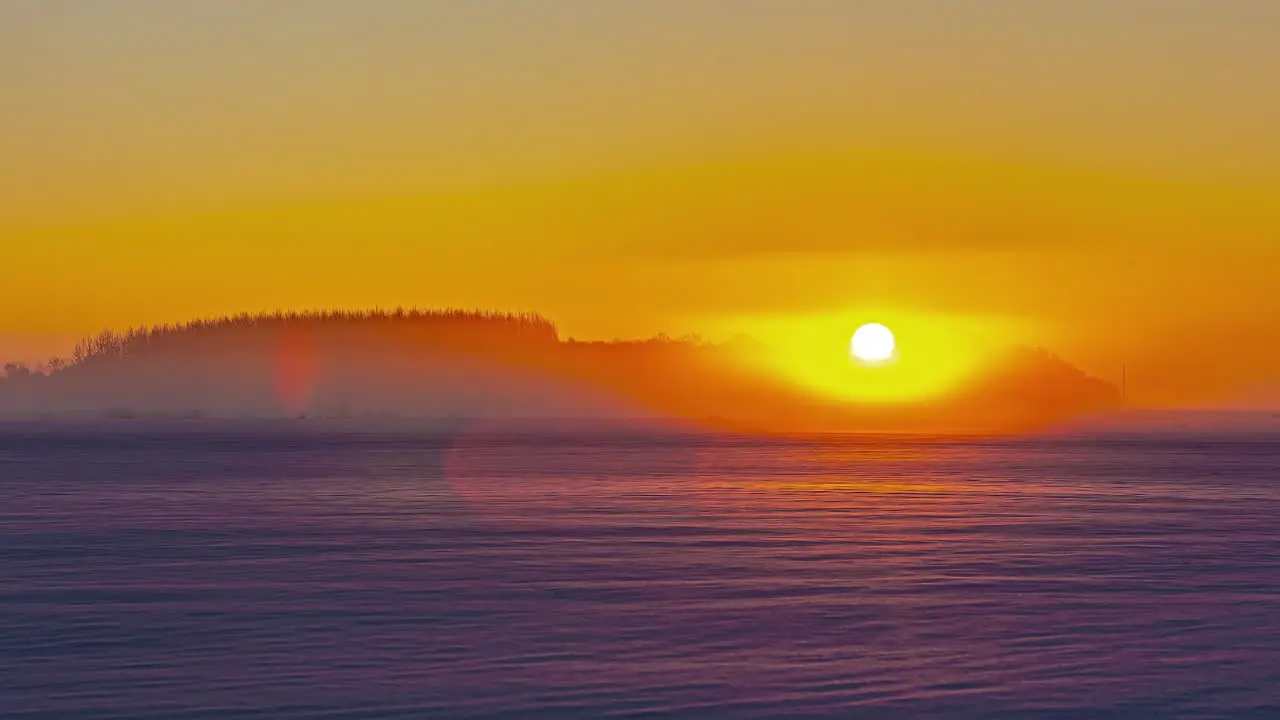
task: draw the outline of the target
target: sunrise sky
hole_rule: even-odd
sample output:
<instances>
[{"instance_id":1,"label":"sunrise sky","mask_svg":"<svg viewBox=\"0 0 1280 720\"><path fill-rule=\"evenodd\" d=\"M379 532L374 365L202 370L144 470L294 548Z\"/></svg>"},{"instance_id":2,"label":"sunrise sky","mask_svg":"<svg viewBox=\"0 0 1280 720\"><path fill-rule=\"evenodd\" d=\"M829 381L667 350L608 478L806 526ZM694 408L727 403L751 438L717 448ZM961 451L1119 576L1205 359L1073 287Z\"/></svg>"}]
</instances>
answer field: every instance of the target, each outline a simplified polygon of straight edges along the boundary
<instances>
[{"instance_id":1,"label":"sunrise sky","mask_svg":"<svg viewBox=\"0 0 1280 720\"><path fill-rule=\"evenodd\" d=\"M2 0L0 21L0 357L32 359L67 353L76 337L98 330L247 310L344 306L442 305L542 311L567 335L602 338L690 332L808 337L804 328L831 328L845 340L859 322L899 317L905 326L968 328L954 337L1046 345L1087 371L1115 382L1127 363L1133 399L1153 406L1257 402L1259 386L1280 393L1280 4L1271 0L893 0L619 0L615 1L245 0ZM967 351L935 336L926 350L953 363Z\"/></svg>"}]
</instances>

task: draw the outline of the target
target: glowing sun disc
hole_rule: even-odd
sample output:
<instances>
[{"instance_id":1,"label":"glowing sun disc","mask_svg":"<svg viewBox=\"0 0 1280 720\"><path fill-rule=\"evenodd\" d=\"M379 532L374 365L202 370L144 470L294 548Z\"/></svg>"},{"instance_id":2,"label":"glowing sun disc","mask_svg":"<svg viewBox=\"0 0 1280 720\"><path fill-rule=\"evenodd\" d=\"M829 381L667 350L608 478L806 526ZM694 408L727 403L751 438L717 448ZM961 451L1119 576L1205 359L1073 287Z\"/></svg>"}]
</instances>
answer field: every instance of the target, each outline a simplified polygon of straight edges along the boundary
<instances>
[{"instance_id":1,"label":"glowing sun disc","mask_svg":"<svg viewBox=\"0 0 1280 720\"><path fill-rule=\"evenodd\" d=\"M891 330L883 324L871 323L862 326L854 333L851 344L851 353L860 360L871 362L887 360L893 356L896 343L895 338Z\"/></svg>"}]
</instances>

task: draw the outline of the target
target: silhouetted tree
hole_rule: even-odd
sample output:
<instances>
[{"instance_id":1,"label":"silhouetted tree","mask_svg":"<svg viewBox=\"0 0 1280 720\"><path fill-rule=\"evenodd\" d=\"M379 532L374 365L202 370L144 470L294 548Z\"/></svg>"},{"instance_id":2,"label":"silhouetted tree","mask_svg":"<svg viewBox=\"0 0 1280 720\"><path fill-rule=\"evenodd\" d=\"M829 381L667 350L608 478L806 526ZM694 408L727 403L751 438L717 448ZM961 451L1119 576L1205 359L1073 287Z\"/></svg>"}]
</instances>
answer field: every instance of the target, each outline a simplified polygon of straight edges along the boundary
<instances>
[{"instance_id":1,"label":"silhouetted tree","mask_svg":"<svg viewBox=\"0 0 1280 720\"><path fill-rule=\"evenodd\" d=\"M29 379L32 374L31 369L24 363L7 363L4 367L4 378L8 380L13 380L17 381L22 380Z\"/></svg>"}]
</instances>

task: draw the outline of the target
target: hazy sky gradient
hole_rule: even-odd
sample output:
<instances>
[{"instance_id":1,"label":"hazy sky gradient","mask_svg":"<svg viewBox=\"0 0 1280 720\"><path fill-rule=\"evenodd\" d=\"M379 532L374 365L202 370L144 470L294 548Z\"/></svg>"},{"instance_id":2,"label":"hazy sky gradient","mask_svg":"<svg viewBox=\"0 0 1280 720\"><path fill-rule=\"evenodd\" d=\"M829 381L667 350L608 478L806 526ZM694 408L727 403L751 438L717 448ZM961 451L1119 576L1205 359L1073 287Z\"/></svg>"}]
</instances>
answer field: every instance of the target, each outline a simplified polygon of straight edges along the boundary
<instances>
[{"instance_id":1,"label":"hazy sky gradient","mask_svg":"<svg viewBox=\"0 0 1280 720\"><path fill-rule=\"evenodd\" d=\"M324 305L461 305L544 311L572 335L606 337L703 329L726 317L843 312L869 306L1015 319L1026 341L1042 343L1109 379L1128 361L1138 395L1152 402L1202 402L1276 377L1280 357L1280 4L1269 0L894 1L637 0L632 2L287 0L0 0L0 302L0 354L28 358L66 351L75 336L99 329L243 310Z\"/></svg>"}]
</instances>

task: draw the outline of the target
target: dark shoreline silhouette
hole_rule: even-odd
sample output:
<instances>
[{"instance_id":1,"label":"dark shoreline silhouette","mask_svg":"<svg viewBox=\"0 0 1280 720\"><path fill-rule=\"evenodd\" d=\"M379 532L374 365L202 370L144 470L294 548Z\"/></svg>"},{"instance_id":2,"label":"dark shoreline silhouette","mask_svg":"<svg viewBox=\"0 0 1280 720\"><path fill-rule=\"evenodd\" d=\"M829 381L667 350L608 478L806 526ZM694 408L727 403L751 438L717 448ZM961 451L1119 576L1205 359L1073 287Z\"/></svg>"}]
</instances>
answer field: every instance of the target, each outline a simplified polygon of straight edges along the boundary
<instances>
[{"instance_id":1,"label":"dark shoreline silhouette","mask_svg":"<svg viewBox=\"0 0 1280 720\"><path fill-rule=\"evenodd\" d=\"M0 382L0 415L18 417L162 418L172 420L227 418L477 419L669 421L748 431L873 431L978 432L1028 429L1119 407L1120 391L1041 349L1014 348L988 372L950 396L926 402L888 406L854 404L818 397L734 360L753 352L750 338L715 345L693 337L601 342L562 341L553 322L538 314L447 310L399 309L248 314L117 332L107 331L77 343L70 359L35 370L10 364Z\"/></svg>"}]
</instances>

